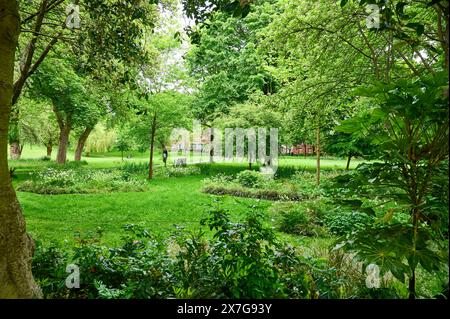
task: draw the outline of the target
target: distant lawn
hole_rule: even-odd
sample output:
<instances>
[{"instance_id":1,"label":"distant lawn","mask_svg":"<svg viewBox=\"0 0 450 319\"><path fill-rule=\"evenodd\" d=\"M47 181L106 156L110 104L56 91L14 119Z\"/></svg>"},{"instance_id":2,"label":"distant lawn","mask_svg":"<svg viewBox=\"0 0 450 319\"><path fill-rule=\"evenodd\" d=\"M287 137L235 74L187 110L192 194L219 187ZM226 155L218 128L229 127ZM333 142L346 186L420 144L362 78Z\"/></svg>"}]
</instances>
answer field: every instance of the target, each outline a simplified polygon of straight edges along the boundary
<instances>
[{"instance_id":1,"label":"distant lawn","mask_svg":"<svg viewBox=\"0 0 450 319\"><path fill-rule=\"evenodd\" d=\"M124 160L121 159L121 152L115 151L105 153L92 153L89 157L83 156L82 160L87 162L90 168L106 168L119 167L127 163L147 163L149 159L149 151L142 153L134 151L124 153ZM44 147L25 145L23 152L21 161L10 161L10 166L16 167L23 170L32 169L39 166L45 165L45 162L37 161L26 161L29 160L38 160L47 154ZM310 156L306 157L302 156L281 156L279 159L279 166L294 166L308 170L312 170L316 168L316 160L315 156ZM346 166L346 159L331 157L323 157L321 160L321 167L324 169L343 170ZM154 160L155 165L162 165L162 157L158 149L155 151ZM360 159L352 159L350 167L352 169L364 161ZM74 153L70 149L67 156L69 161L73 161ZM57 148L55 148L51 159L55 162L56 158ZM127 158L128 154L132 157ZM228 163L224 165L230 165Z\"/></svg>"},{"instance_id":2,"label":"distant lawn","mask_svg":"<svg viewBox=\"0 0 450 319\"><path fill-rule=\"evenodd\" d=\"M149 161L149 151L143 153L137 152L125 152L123 162L122 160L120 152L114 151L116 152L92 154L90 157L83 156L81 161L86 161L91 168L108 168L119 167L127 163L145 163ZM9 161L9 165L20 170L31 170L38 167L44 166L50 162L47 162L38 160L42 158L47 154L44 147L25 145L22 154L21 160L15 161ZM154 156L154 161L155 165L163 164L160 152L156 151ZM67 157L68 161L73 161L74 157L74 151L68 150ZM55 147L51 158L52 161L56 161L57 147ZM126 157L131 154L131 159Z\"/></svg>"},{"instance_id":3,"label":"distant lawn","mask_svg":"<svg viewBox=\"0 0 450 319\"><path fill-rule=\"evenodd\" d=\"M43 241L57 241L72 240L75 231L85 232L94 230L100 226L105 232L104 240L111 243L116 242L123 233L122 226L129 223L141 224L153 232L160 234L166 234L174 229L173 224L183 225L191 229L198 228L200 219L205 216L206 204L211 203L213 197L200 192L202 176L189 176L191 177L157 179L151 182L150 191L143 193L122 193L87 195L62 195L52 196L18 192L18 196L23 208L29 232L36 238ZM232 197L225 196L221 198L225 206L231 210L234 218L247 211L246 203L256 203L256 201L248 199L236 199ZM265 208L269 207L269 202L260 201L261 205Z\"/></svg>"}]
</instances>

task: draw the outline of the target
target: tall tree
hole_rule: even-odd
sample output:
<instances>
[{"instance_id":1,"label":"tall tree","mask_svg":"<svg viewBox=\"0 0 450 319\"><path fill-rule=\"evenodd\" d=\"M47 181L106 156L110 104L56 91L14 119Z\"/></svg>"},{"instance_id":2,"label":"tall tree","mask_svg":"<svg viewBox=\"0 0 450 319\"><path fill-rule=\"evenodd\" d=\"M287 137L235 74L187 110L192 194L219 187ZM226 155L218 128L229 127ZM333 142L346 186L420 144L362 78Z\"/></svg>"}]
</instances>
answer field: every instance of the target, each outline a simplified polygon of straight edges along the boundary
<instances>
[{"instance_id":1,"label":"tall tree","mask_svg":"<svg viewBox=\"0 0 450 319\"><path fill-rule=\"evenodd\" d=\"M26 227L23 215L9 176L7 157L8 135L9 116L14 92L13 86L15 54L20 28L20 20L17 1L13 0L0 0L0 221L0 298L28 298L41 297L42 293L33 278L31 268L31 261L34 249L34 242L26 232Z\"/></svg>"},{"instance_id":2,"label":"tall tree","mask_svg":"<svg viewBox=\"0 0 450 319\"><path fill-rule=\"evenodd\" d=\"M19 158L20 142L18 123L20 110L15 105L22 93L23 89L29 78L33 76L47 56L58 47L62 48L68 52L73 52L78 56L79 67L91 72L96 77L105 77L107 73L112 81L117 80L123 82L129 81L133 76L128 69L119 67L123 63L129 65L135 63L145 61L148 57L141 42L145 35L152 28L157 15L156 4L158 0L123 1L115 0L40 0L38 1L20 1L20 9L27 14L21 22L22 33L19 40L19 55L16 62L18 71L14 85L13 102L13 110L10 121L10 137L11 153L13 157ZM79 12L74 9L77 5L81 6Z\"/></svg>"}]
</instances>

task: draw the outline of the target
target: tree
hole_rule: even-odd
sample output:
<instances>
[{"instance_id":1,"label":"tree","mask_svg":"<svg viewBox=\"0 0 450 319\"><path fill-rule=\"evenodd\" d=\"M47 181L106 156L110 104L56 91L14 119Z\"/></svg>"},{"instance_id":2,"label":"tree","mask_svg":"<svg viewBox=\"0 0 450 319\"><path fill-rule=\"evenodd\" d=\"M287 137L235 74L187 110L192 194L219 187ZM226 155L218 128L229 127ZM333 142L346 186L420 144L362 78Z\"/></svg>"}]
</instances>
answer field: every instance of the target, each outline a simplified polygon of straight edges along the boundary
<instances>
[{"instance_id":1,"label":"tree","mask_svg":"<svg viewBox=\"0 0 450 319\"><path fill-rule=\"evenodd\" d=\"M439 70L441 64L436 53L441 49L434 43L430 45L430 37L438 38L436 23L428 7L419 1L413 1L411 5L398 2L398 14L402 15L402 9L412 10L411 14L402 16L409 24L408 37L414 40L414 45L403 39L397 29L384 28L379 29L366 27L368 15L365 11L366 1L343 1L339 3L330 0L312 1L302 1L284 0L277 4L278 12L273 21L262 33L263 41L258 49L265 58L267 68L278 81L281 87L278 93L284 103L288 113L294 113L290 117L305 129L315 132L316 148L318 157L317 174L317 182L320 183L320 141L322 136L335 125L334 110L342 105L341 98L350 96L353 88L383 80L387 82L416 74L422 75ZM381 23L388 26L390 17L395 17L386 9L385 1L378 1L382 15ZM418 32L414 29L415 23L424 15L428 16L421 24L425 32Z\"/></svg>"},{"instance_id":2,"label":"tree","mask_svg":"<svg viewBox=\"0 0 450 319\"><path fill-rule=\"evenodd\" d=\"M254 92L263 92L267 94L274 92L276 86L271 77L263 68L263 62L257 53L258 31L270 23L271 18L269 5L253 6L251 10L244 18L233 16L226 12L217 12L212 15L207 27L199 29L200 42L192 48L187 57L191 75L200 83L193 102L193 106L196 118L208 127L218 117L228 113L230 107L234 104L244 103Z\"/></svg>"},{"instance_id":3,"label":"tree","mask_svg":"<svg viewBox=\"0 0 450 319\"><path fill-rule=\"evenodd\" d=\"M117 139L115 144L117 149L121 152L121 159L123 162L124 158L124 152L129 151L132 147L133 146L131 142L130 137L123 133L121 133Z\"/></svg>"},{"instance_id":4,"label":"tree","mask_svg":"<svg viewBox=\"0 0 450 319\"><path fill-rule=\"evenodd\" d=\"M46 155L51 158L53 148L58 142L59 131L55 115L51 106L51 101L47 100L36 100L24 95L18 103L18 107L23 111L20 114L19 124L21 140L23 143L27 142L31 144L39 144L46 147Z\"/></svg>"},{"instance_id":5,"label":"tree","mask_svg":"<svg viewBox=\"0 0 450 319\"><path fill-rule=\"evenodd\" d=\"M15 106L29 78L33 76L50 53L58 47L66 51L75 53L80 67L96 78L103 77L108 77L119 82L128 82L134 76L125 68L120 68L121 64L131 65L137 62L141 63L149 58L141 43L147 32L152 28L157 15L156 4L158 0L136 1L102 0L40 0L38 1L20 1L20 11L29 14L21 20L22 33L19 40L19 51L21 55L16 63L18 72L15 83L12 104ZM20 141L18 122L20 109L14 106L10 121L10 135L11 153L19 159ZM75 13L73 7L68 17L66 10L69 5L80 5L80 27L67 22Z\"/></svg>"},{"instance_id":6,"label":"tree","mask_svg":"<svg viewBox=\"0 0 450 319\"><path fill-rule=\"evenodd\" d=\"M263 96L254 96L248 101L242 104L238 104L231 107L229 113L216 119L213 124L215 127L223 129L232 128L236 129L238 128L247 129L254 128L256 133L257 128L264 128L268 129L281 127L282 119L281 121L282 115L277 110L270 107L267 103L270 97ZM248 157L249 169L253 168L251 163L257 159ZM270 144L271 143L266 143L268 149ZM244 149L245 152L248 152L248 149ZM269 136L267 136L268 140Z\"/></svg>"},{"instance_id":7,"label":"tree","mask_svg":"<svg viewBox=\"0 0 450 319\"><path fill-rule=\"evenodd\" d=\"M18 201L10 179L7 159L8 131L9 117L12 103L13 93L14 64L16 47L20 30L20 22L17 1L11 0L0 0L0 221L0 298L30 298L41 297L42 293L33 278L31 270L31 259L34 249L34 242L26 232L25 222L20 205Z\"/></svg>"},{"instance_id":8,"label":"tree","mask_svg":"<svg viewBox=\"0 0 450 319\"><path fill-rule=\"evenodd\" d=\"M91 96L92 90L88 91L87 87L89 82L84 78L79 76L72 67L69 61L58 58L51 58L42 64L40 69L37 72L33 84L35 92L41 96L47 98L51 101L52 105L60 131L57 162L61 164L66 163L67 150L70 134L73 129L82 126L84 131L81 136L81 141L78 145L76 154L76 158L81 158L81 152L88 135L99 119L100 113L99 101L95 101L95 95Z\"/></svg>"},{"instance_id":9,"label":"tree","mask_svg":"<svg viewBox=\"0 0 450 319\"><path fill-rule=\"evenodd\" d=\"M382 220L387 224L381 227L373 226L352 236L345 243L345 248L356 253L364 262L377 264L383 272L391 271L394 276L402 282L408 281L409 299L416 299L416 270L419 264L427 271L434 272L444 260L439 250L430 246L430 242L436 241L441 235L439 224L448 220L449 102L446 92L448 85L448 72L441 72L421 79L404 80L389 84L381 83L370 88L358 90L359 95L369 97L376 106L362 117L356 117L343 122L340 130L354 135L369 137L379 150L379 162L361 165L354 174L340 176L337 181L348 195L381 199L395 202L396 206L390 210ZM405 211L411 218L405 223L390 223L394 214Z\"/></svg>"},{"instance_id":10,"label":"tree","mask_svg":"<svg viewBox=\"0 0 450 319\"><path fill-rule=\"evenodd\" d=\"M149 95L139 101L136 105L139 115L134 121L129 135L133 136L137 143L150 149L149 166L148 178L153 180L153 168L155 143L158 139L163 141L167 141L173 128L182 127L188 124L188 114L187 109L190 97L180 92L169 90L157 94Z\"/></svg>"}]
</instances>

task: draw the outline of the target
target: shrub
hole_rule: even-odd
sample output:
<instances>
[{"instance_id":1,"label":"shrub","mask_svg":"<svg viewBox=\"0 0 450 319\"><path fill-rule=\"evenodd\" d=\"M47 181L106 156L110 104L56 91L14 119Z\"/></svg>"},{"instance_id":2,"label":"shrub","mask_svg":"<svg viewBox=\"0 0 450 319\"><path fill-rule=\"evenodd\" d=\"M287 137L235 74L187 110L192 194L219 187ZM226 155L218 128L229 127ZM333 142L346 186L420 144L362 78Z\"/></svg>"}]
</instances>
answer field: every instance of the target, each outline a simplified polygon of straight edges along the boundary
<instances>
[{"instance_id":1,"label":"shrub","mask_svg":"<svg viewBox=\"0 0 450 319\"><path fill-rule=\"evenodd\" d=\"M239 164L217 163L212 164L208 163L202 163L200 164L196 164L197 167L199 167L202 175L213 176L220 174L232 176L235 176L242 171L249 170L249 164ZM259 165L252 165L252 170L259 171Z\"/></svg>"},{"instance_id":2,"label":"shrub","mask_svg":"<svg viewBox=\"0 0 450 319\"><path fill-rule=\"evenodd\" d=\"M201 173L199 168L195 166L186 166L184 167L158 167L155 171L155 176L164 177L181 177L194 175L198 175Z\"/></svg>"},{"instance_id":3,"label":"shrub","mask_svg":"<svg viewBox=\"0 0 450 319\"><path fill-rule=\"evenodd\" d=\"M207 184L202 188L202 192L214 195L230 195L238 197L253 198L258 199L288 201L297 201L302 199L297 193L282 191L274 189L259 189L245 188L241 186L230 184L232 186Z\"/></svg>"},{"instance_id":4,"label":"shrub","mask_svg":"<svg viewBox=\"0 0 450 319\"><path fill-rule=\"evenodd\" d=\"M265 182L265 179L263 175L258 172L254 171L246 170L237 174L236 179L237 183L244 187L257 188L262 187Z\"/></svg>"},{"instance_id":5,"label":"shrub","mask_svg":"<svg viewBox=\"0 0 450 319\"><path fill-rule=\"evenodd\" d=\"M21 184L18 188L19 191L31 192L41 194L57 194L92 193L145 191L147 188L147 181L135 178L123 171L114 169L110 170L69 169L63 168L56 169L48 168L32 175L32 179Z\"/></svg>"},{"instance_id":6,"label":"shrub","mask_svg":"<svg viewBox=\"0 0 450 319\"><path fill-rule=\"evenodd\" d=\"M180 177L193 175L197 175L201 174L201 169L197 166L175 167L169 166L165 167L161 166L154 166L154 177ZM125 163L121 170L129 174L137 174L144 175L148 174L149 167L149 163Z\"/></svg>"},{"instance_id":7,"label":"shrub","mask_svg":"<svg viewBox=\"0 0 450 319\"><path fill-rule=\"evenodd\" d=\"M101 244L101 230L87 235L77 234L75 245L68 250L62 250L60 246L54 244L48 247L38 244L33 261L33 272L47 298L225 298L350 298L361 297L368 298L384 296L396 297L392 290L366 290L363 275L358 264L354 264L350 256L339 251L331 252L329 258L303 257L292 247L279 240L268 223L262 210L256 206L249 207L247 215L241 221L231 221L229 212L217 202L209 208L208 215L200 222L204 229L193 232L179 227L170 237L158 238L138 225L124 225L125 234L118 246L108 247ZM80 289L67 289L64 284L67 274L64 270L69 263L79 266L81 278Z\"/></svg>"},{"instance_id":8,"label":"shrub","mask_svg":"<svg viewBox=\"0 0 450 319\"><path fill-rule=\"evenodd\" d=\"M339 236L350 234L359 231L363 230L373 221L373 217L361 212L355 211L338 211L340 210L326 214L324 218L324 224L330 231L332 233Z\"/></svg>"},{"instance_id":9,"label":"shrub","mask_svg":"<svg viewBox=\"0 0 450 319\"><path fill-rule=\"evenodd\" d=\"M278 229L283 232L291 234L306 236L322 236L326 235L326 231L321 226L321 222L317 212L303 203L287 202L277 202L272 205L271 210L272 214L278 215Z\"/></svg>"}]
</instances>

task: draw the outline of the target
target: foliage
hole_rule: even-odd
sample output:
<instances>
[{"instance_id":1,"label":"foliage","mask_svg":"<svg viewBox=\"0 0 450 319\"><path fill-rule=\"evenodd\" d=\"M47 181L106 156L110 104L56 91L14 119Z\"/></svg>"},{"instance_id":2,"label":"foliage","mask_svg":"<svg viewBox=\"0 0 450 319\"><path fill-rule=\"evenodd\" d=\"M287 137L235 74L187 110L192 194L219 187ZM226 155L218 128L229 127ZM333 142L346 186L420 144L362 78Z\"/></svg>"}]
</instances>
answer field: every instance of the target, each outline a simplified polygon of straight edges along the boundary
<instances>
[{"instance_id":1,"label":"foliage","mask_svg":"<svg viewBox=\"0 0 450 319\"><path fill-rule=\"evenodd\" d=\"M193 175L197 175L202 174L200 170L197 166L177 167L172 167L168 166L168 167L157 166L154 171L155 177L179 177ZM121 169L128 174L141 174L143 175L147 173L149 165L148 163L126 163Z\"/></svg>"},{"instance_id":2,"label":"foliage","mask_svg":"<svg viewBox=\"0 0 450 319\"><path fill-rule=\"evenodd\" d=\"M246 170L241 172L236 175L236 180L241 186L245 187L254 188L261 188L266 181L266 179L261 173L254 171Z\"/></svg>"},{"instance_id":3,"label":"foliage","mask_svg":"<svg viewBox=\"0 0 450 319\"><path fill-rule=\"evenodd\" d=\"M323 223L329 230L333 234L339 236L350 235L359 231L364 231L373 221L373 217L361 212L357 211L344 211L339 210L334 212L331 212L325 215Z\"/></svg>"},{"instance_id":4,"label":"foliage","mask_svg":"<svg viewBox=\"0 0 450 319\"><path fill-rule=\"evenodd\" d=\"M31 180L25 182L18 187L19 191L31 192L41 194L73 194L77 193L82 194L91 193L114 192L128 192L145 191L148 185L144 180L133 177L125 172L118 170L100 170L78 169L58 168L60 169L49 168L42 171L34 173Z\"/></svg>"},{"instance_id":5,"label":"foliage","mask_svg":"<svg viewBox=\"0 0 450 319\"><path fill-rule=\"evenodd\" d=\"M391 84L380 84L371 88L360 90L361 95L367 95L379 105L366 113L364 122L361 118L351 119L343 123L341 130L358 135L370 133L373 143L379 148L381 163L360 165L354 173L337 178L339 196L348 198L355 197L363 197L383 199L387 201L395 201L396 207L388 211L382 221L388 225L368 229L355 235L348 247L358 253L360 257L368 261L379 262L384 271L390 270L403 283L408 276L409 284L410 298L415 298L416 269L419 264L427 271L434 271L442 261L437 251L429 248L432 242L442 239L443 233L438 230L444 220L448 218L448 191L441 188L448 177L448 162L449 114L448 96L445 96L445 88L448 84L448 74L442 73L428 78L404 80ZM407 223L390 223L394 214L399 212L407 213L410 217Z\"/></svg>"},{"instance_id":6,"label":"foliage","mask_svg":"<svg viewBox=\"0 0 450 319\"><path fill-rule=\"evenodd\" d=\"M326 236L326 232L321 225L322 213L305 205L304 202L299 203L293 202L275 202L271 208L271 212L278 216L278 229L283 232L290 234L305 236Z\"/></svg>"},{"instance_id":7,"label":"foliage","mask_svg":"<svg viewBox=\"0 0 450 319\"><path fill-rule=\"evenodd\" d=\"M249 211L241 222L232 222L227 211L216 205L212 205L206 218L200 222L213 233L207 237L205 231L187 232L180 228L167 240L156 237L141 227L134 225L125 225L127 235L123 236L120 245L116 247L108 247L101 245L101 230L87 236L77 235L76 244L69 253L63 253L60 247L53 245L47 248L39 245L33 269L39 281L45 284L46 297L83 298L288 298L310 298L344 296L350 289L344 290L341 282L332 279L334 272L328 269L328 265L319 260L303 258L290 246L276 239L273 230L266 224L264 214L256 207L249 207ZM63 271L68 263L80 266L81 280L81 288L68 290L63 284L66 276ZM340 266L336 266L336 271L341 271L339 279L352 278L349 272ZM360 287L363 282L360 277L353 276L354 283L353 287Z\"/></svg>"},{"instance_id":8,"label":"foliage","mask_svg":"<svg viewBox=\"0 0 450 319\"><path fill-rule=\"evenodd\" d=\"M297 190L295 186L285 181L283 182L278 182L266 179L259 172L249 171L244 171L239 173L236 178L228 177L227 175L221 174L204 179L202 191L214 195L230 195L234 196L252 198L274 200L300 200L304 198L302 195L298 194Z\"/></svg>"},{"instance_id":9,"label":"foliage","mask_svg":"<svg viewBox=\"0 0 450 319\"><path fill-rule=\"evenodd\" d=\"M109 151L113 148L117 133L113 130L109 130L103 123L98 123L95 127L91 134L90 134L85 146L85 153L89 155L93 153L104 153Z\"/></svg>"},{"instance_id":10,"label":"foliage","mask_svg":"<svg viewBox=\"0 0 450 319\"><path fill-rule=\"evenodd\" d=\"M262 58L256 52L258 40L257 31L270 23L272 6L260 4L251 7L250 12L244 19L224 12L215 12L207 23L208 27L200 28L198 32L199 42L192 49L187 57L192 76L201 81L193 103L194 115L203 123L210 123L223 114L227 114L232 105L246 102L251 94L259 92L269 93L275 90L275 85L269 75L263 68Z\"/></svg>"}]
</instances>

